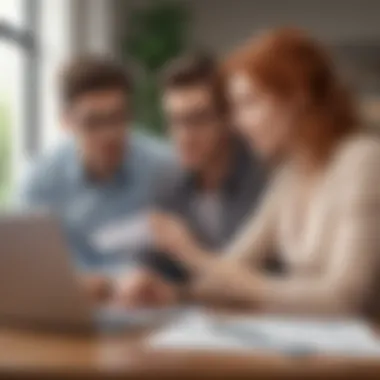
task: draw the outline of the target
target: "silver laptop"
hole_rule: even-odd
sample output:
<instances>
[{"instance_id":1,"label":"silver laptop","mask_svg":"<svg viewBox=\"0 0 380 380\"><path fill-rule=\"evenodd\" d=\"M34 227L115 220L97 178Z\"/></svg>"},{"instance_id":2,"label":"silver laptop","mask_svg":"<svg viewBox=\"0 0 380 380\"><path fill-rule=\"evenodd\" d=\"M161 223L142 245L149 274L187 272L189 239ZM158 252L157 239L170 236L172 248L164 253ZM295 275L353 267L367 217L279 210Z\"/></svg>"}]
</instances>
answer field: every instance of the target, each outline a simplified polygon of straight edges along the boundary
<instances>
[{"instance_id":1,"label":"silver laptop","mask_svg":"<svg viewBox=\"0 0 380 380\"><path fill-rule=\"evenodd\" d=\"M53 217L46 214L13 214L0 217L0 324L48 328L67 330L80 330L87 331L112 330L150 323L173 314L173 309L133 311L109 306L98 308L93 306L80 285L77 275L70 261L70 255L60 225Z\"/></svg>"}]
</instances>

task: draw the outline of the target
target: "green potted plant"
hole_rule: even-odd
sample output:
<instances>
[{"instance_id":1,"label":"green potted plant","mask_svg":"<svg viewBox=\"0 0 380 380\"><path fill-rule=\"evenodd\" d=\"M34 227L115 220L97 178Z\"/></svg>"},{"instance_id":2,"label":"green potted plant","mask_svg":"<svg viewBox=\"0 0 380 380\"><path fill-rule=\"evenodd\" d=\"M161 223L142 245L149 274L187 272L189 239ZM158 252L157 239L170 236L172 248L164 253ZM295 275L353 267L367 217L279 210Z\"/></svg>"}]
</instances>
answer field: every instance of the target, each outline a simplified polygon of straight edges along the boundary
<instances>
[{"instance_id":1,"label":"green potted plant","mask_svg":"<svg viewBox=\"0 0 380 380\"><path fill-rule=\"evenodd\" d=\"M138 67L135 96L135 106L136 118L140 125L156 134L161 134L163 130L163 121L160 109L158 78L160 72L168 61L182 52L186 48L189 17L187 8L181 3L170 1L153 1L144 8L138 8L131 11L127 21L128 29L123 48L126 58L133 61Z\"/></svg>"}]
</instances>

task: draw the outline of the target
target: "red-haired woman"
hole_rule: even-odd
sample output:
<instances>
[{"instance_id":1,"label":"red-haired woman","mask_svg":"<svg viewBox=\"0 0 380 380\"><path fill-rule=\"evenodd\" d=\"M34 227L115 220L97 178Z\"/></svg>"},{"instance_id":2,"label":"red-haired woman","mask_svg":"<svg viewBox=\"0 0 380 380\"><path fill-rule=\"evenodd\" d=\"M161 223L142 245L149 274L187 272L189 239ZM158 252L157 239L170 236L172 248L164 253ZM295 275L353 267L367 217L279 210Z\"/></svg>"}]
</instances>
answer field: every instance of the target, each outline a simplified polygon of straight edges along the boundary
<instances>
[{"instance_id":1,"label":"red-haired woman","mask_svg":"<svg viewBox=\"0 0 380 380\"><path fill-rule=\"evenodd\" d=\"M376 280L380 254L380 143L360 131L355 107L337 75L329 57L319 45L299 30L280 29L261 36L234 54L228 61L225 68L226 84L235 125L253 148L267 160L275 162L278 168L260 210L250 217L245 228L221 258L204 251L198 246L185 226L180 221L158 214L153 220L157 235L157 242L170 251L172 255L192 267L196 275L197 291L202 295L243 301L264 311L286 313L359 314L376 305ZM273 250L277 252L287 269L284 277L271 277L260 269L263 261Z\"/></svg>"}]
</instances>

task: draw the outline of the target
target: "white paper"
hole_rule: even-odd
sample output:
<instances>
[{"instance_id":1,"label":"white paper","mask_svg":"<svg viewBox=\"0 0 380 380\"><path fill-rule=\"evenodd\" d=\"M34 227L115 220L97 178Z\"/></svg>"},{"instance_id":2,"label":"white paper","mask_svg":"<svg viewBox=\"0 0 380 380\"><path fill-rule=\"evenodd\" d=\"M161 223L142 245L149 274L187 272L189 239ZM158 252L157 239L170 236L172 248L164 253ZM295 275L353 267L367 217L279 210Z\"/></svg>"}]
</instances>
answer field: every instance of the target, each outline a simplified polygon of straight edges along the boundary
<instances>
[{"instance_id":1,"label":"white paper","mask_svg":"<svg viewBox=\"0 0 380 380\"><path fill-rule=\"evenodd\" d=\"M130 309L116 305L108 305L101 308L96 309L94 314L95 320L100 326L103 322L111 324L113 323L133 327L131 328L153 326L159 323L171 321L175 319L186 311L184 308L175 306L171 307L150 308L134 309Z\"/></svg>"},{"instance_id":2,"label":"white paper","mask_svg":"<svg viewBox=\"0 0 380 380\"><path fill-rule=\"evenodd\" d=\"M152 236L147 213L116 222L97 231L92 236L92 244L102 252L112 252L116 251L137 252L152 245Z\"/></svg>"},{"instance_id":3,"label":"white paper","mask_svg":"<svg viewBox=\"0 0 380 380\"><path fill-rule=\"evenodd\" d=\"M215 317L199 312L193 312L168 328L161 331L151 339L150 344L155 347L168 348L179 348L235 350L256 350L274 352L279 352L292 355L321 354L332 354L356 356L380 356L380 342L366 323L355 320L324 320L300 318L292 318L268 316L252 318L232 317L225 318Z\"/></svg>"},{"instance_id":4,"label":"white paper","mask_svg":"<svg viewBox=\"0 0 380 380\"><path fill-rule=\"evenodd\" d=\"M226 350L246 348L241 343L230 337L224 336L220 334L216 334L210 326L208 319L201 314L191 312L189 315L184 316L181 320L166 328L154 335L149 342L151 346L159 348L193 348Z\"/></svg>"}]
</instances>

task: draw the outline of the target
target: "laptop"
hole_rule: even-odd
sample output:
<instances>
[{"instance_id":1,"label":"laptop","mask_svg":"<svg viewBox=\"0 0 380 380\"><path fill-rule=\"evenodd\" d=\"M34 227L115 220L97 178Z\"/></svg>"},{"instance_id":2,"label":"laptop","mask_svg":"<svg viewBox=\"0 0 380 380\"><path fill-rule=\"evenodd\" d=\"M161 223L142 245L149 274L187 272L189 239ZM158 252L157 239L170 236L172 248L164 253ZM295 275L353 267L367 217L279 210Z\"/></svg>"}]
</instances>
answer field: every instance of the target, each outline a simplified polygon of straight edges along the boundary
<instances>
[{"instance_id":1,"label":"laptop","mask_svg":"<svg viewBox=\"0 0 380 380\"><path fill-rule=\"evenodd\" d=\"M154 323L165 320L174 313L174 308L167 308L151 310L128 310L124 308L106 305L100 307L96 306L90 301L78 279L78 275L70 259L70 254L59 222L50 214L13 214L0 217L0 325L12 325L28 327L69 331L115 331Z\"/></svg>"}]
</instances>

